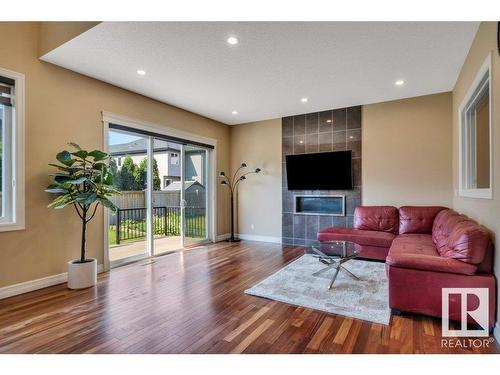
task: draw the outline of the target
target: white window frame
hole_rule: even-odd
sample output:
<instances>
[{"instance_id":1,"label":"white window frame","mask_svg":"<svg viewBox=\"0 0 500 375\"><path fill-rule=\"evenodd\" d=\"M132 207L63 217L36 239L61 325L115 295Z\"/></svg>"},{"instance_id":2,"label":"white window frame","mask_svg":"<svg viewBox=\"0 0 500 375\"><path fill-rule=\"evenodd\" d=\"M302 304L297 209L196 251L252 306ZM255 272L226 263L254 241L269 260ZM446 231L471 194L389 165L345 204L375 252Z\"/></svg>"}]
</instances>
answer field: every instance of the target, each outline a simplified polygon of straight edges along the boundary
<instances>
[{"instance_id":1,"label":"white window frame","mask_svg":"<svg viewBox=\"0 0 500 375\"><path fill-rule=\"evenodd\" d=\"M484 199L493 199L493 126L492 111L493 107L492 96L491 57L491 53L489 53L475 77L458 110L459 156L459 196L464 197ZM474 95L483 83L481 83L487 74L487 78L489 101L489 150L490 166L489 177L490 184L489 188L469 188L467 182L469 180L469 174L472 169L468 166L466 145L469 144L469 138L471 135L465 128L464 116L468 106Z\"/></svg>"},{"instance_id":2,"label":"white window frame","mask_svg":"<svg viewBox=\"0 0 500 375\"><path fill-rule=\"evenodd\" d=\"M12 184L11 196L12 202L12 211L9 220L0 219L0 232L20 230L25 230L25 129L25 110L24 106L25 100L25 75L6 69L0 68L0 76L9 78L15 81L14 94L14 116L12 130L12 134L8 134L11 141L12 169L12 174L11 178Z\"/></svg>"}]
</instances>

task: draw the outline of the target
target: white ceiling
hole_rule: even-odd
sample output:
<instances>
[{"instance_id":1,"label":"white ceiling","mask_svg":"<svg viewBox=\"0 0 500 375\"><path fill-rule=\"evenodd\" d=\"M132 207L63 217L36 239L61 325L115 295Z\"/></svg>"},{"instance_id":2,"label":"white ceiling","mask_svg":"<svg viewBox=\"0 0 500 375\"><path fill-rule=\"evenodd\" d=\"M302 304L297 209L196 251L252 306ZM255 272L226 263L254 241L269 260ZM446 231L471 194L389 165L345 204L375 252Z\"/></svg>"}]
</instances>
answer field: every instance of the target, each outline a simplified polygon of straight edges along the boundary
<instances>
[{"instance_id":1,"label":"white ceiling","mask_svg":"<svg viewBox=\"0 0 500 375\"><path fill-rule=\"evenodd\" d=\"M234 124L280 117L288 115L391 100L448 91L452 89L478 27L476 22L424 22L402 23L380 22L229 22L104 22L43 56L43 60L228 124ZM235 46L227 45L226 38L233 35L241 41ZM404 86L395 86L394 82L399 79L405 80ZM135 72L141 68L148 73L141 77ZM307 104L300 101L301 97L308 97Z\"/></svg>"}]
</instances>

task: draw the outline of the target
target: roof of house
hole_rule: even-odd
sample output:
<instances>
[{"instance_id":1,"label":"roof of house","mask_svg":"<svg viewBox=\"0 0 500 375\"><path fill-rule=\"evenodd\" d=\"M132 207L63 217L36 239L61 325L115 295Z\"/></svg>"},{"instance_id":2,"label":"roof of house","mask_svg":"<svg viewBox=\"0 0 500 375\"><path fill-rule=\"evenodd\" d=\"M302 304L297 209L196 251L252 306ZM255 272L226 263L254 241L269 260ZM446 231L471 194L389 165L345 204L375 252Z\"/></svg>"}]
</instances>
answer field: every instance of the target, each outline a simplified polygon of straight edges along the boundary
<instances>
[{"instance_id":1,"label":"roof of house","mask_svg":"<svg viewBox=\"0 0 500 375\"><path fill-rule=\"evenodd\" d=\"M181 181L174 181L164 189L162 190L167 191L180 191L181 189ZM200 187L204 188L204 186L197 181L185 181L184 184L185 190L189 189L191 186L196 185L200 186Z\"/></svg>"},{"instance_id":2,"label":"roof of house","mask_svg":"<svg viewBox=\"0 0 500 375\"><path fill-rule=\"evenodd\" d=\"M142 138L140 139L126 143L111 145L109 147L109 153L114 156L138 154L147 154L147 139ZM180 152L180 145L175 143L154 139L154 152L170 151L175 151Z\"/></svg>"}]
</instances>

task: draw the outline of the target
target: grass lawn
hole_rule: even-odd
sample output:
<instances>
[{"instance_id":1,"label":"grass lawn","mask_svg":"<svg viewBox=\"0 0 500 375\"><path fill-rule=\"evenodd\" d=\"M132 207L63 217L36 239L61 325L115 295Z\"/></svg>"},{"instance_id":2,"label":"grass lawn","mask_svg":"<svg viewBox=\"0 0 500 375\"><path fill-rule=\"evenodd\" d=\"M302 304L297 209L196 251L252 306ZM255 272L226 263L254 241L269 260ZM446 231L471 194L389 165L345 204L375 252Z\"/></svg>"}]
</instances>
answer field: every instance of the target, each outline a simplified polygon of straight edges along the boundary
<instances>
[{"instance_id":1,"label":"grass lawn","mask_svg":"<svg viewBox=\"0 0 500 375\"><path fill-rule=\"evenodd\" d=\"M197 233L205 233L205 223L204 216L199 216L195 217L188 217L186 220L187 236L192 237L198 237L191 235L195 227ZM145 227L143 222L129 220L125 223L121 224L121 236L122 238L126 236L126 225L130 225L132 227ZM108 232L108 245L116 245L116 225L109 225ZM155 227L154 234L164 234L164 228L162 223L160 220L154 219ZM143 240L147 237L144 231L142 236L125 240L121 239L119 244L125 244ZM175 223L180 223L180 219L178 216L175 218L169 216L168 220L171 220ZM168 235L180 235L180 231L174 230L175 233L171 233ZM174 228L168 228L171 230Z\"/></svg>"},{"instance_id":2,"label":"grass lawn","mask_svg":"<svg viewBox=\"0 0 500 375\"><path fill-rule=\"evenodd\" d=\"M116 226L112 225L110 225L108 231L108 244L111 245L116 245ZM146 238L146 234L143 234L145 235L138 238L137 238L126 240L121 240L119 244L123 244L130 243L143 240ZM124 233L123 229L122 231L121 230L122 234Z\"/></svg>"}]
</instances>

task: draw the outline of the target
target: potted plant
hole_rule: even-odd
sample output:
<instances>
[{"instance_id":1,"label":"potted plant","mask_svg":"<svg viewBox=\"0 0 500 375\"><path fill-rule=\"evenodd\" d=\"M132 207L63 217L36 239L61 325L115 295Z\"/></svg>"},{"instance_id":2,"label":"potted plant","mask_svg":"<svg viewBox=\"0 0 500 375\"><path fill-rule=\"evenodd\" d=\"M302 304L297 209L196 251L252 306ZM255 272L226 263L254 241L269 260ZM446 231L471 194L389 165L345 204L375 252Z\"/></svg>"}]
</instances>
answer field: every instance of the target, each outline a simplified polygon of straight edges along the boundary
<instances>
[{"instance_id":1,"label":"potted plant","mask_svg":"<svg viewBox=\"0 0 500 375\"><path fill-rule=\"evenodd\" d=\"M82 227L81 238L80 259L68 261L68 289L80 289L90 287L97 283L97 260L93 258L87 258L86 249L87 224L94 218L99 205L109 208L112 212L116 212L117 208L108 198L119 193L113 186L113 177L108 167L109 155L99 150L87 151L74 143L68 143L76 151L72 152L65 150L57 154L56 158L60 164L48 164L58 169L55 173L51 174L54 180L53 184L49 185L45 191L57 195L48 207L58 209L71 205L74 207L81 221Z\"/></svg>"}]
</instances>

